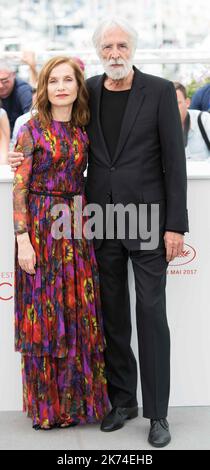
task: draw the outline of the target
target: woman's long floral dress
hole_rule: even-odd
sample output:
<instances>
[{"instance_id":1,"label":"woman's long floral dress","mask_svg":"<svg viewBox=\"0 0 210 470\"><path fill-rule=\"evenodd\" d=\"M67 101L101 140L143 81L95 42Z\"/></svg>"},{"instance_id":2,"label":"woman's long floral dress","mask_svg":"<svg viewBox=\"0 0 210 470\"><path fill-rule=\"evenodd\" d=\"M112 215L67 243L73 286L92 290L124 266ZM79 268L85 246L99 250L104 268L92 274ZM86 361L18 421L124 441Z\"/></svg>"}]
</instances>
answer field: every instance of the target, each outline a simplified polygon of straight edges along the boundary
<instances>
[{"instance_id":1,"label":"woman's long floral dress","mask_svg":"<svg viewBox=\"0 0 210 470\"><path fill-rule=\"evenodd\" d=\"M88 141L87 134L83 128L73 127L68 122L51 121L49 128L42 128L38 120L34 118L29 121L20 129L16 146L16 151L22 151L25 158L15 175L13 194L14 200L14 220L15 234L28 233L36 255L35 275L28 274L19 267L17 256L17 242L15 261L15 350L22 353L22 369L24 409L32 419L35 427L50 427L57 424L90 423L101 421L108 410L108 402L103 353L105 347L101 313L98 271L92 242L83 237L77 240L74 236L74 229L78 222L75 213L73 193L79 198L83 210L85 205L83 173L87 163ZM51 227L64 215L71 228L71 237L55 237ZM59 217L55 213L59 208ZM86 221L83 217L83 226Z\"/></svg>"}]
</instances>

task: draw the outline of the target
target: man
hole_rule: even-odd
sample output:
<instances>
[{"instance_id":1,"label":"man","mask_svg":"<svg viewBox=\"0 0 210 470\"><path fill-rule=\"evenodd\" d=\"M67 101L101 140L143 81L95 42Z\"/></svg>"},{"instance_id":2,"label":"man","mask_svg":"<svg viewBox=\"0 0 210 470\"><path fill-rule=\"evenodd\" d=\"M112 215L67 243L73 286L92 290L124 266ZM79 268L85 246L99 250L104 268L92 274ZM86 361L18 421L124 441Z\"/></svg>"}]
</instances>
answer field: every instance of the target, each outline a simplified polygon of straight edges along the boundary
<instances>
[{"instance_id":1,"label":"man","mask_svg":"<svg viewBox=\"0 0 210 470\"><path fill-rule=\"evenodd\" d=\"M157 249L140 250L141 242L140 234L134 239L129 239L126 220L126 238L119 240L115 234L115 239L98 239L95 244L97 260L99 268L103 317L107 346L105 355L109 397L113 408L101 425L101 430L107 432L113 431L122 427L127 419L135 418L138 414L136 391L137 385L137 367L135 358L130 345L131 337L131 325L127 269L128 257L132 260L134 271L137 302L136 309L143 404L143 416L151 420L149 441L153 446L162 447L168 444L171 438L166 418L167 414L169 394L169 380L170 340L165 308L165 288L167 263L182 252L183 244L183 233L188 230L186 206L186 166L181 125L174 87L171 82L142 73L133 66L133 57L137 42L137 34L126 22L118 19L99 25L93 37L94 43L105 70L105 74L88 79L87 83L90 95L91 118L88 128L90 147L87 181L87 195L89 203L98 203L104 211L107 203L127 205L132 202L138 210L140 203L148 203L148 211L151 211L151 203L156 202L159 206L160 225L159 230L160 240ZM13 166L18 159L12 158Z\"/></svg>"},{"instance_id":2,"label":"man","mask_svg":"<svg viewBox=\"0 0 210 470\"><path fill-rule=\"evenodd\" d=\"M190 160L207 160L210 156L210 114L205 111L201 112L198 110L192 109L188 109L190 104L190 100L187 96L186 88L179 82L175 82L174 84L176 91L178 104L182 125L184 138L186 158Z\"/></svg>"},{"instance_id":3,"label":"man","mask_svg":"<svg viewBox=\"0 0 210 470\"><path fill-rule=\"evenodd\" d=\"M21 115L29 111L31 107L32 101L32 90L30 85L26 82L16 77L13 67L9 62L5 61L0 61L0 98L2 102L2 107L6 110L9 120L10 124L11 136L13 131L15 120Z\"/></svg>"},{"instance_id":4,"label":"man","mask_svg":"<svg viewBox=\"0 0 210 470\"><path fill-rule=\"evenodd\" d=\"M193 94L190 106L191 109L195 109L203 111L210 111L210 83L208 83L206 84L200 88Z\"/></svg>"}]
</instances>

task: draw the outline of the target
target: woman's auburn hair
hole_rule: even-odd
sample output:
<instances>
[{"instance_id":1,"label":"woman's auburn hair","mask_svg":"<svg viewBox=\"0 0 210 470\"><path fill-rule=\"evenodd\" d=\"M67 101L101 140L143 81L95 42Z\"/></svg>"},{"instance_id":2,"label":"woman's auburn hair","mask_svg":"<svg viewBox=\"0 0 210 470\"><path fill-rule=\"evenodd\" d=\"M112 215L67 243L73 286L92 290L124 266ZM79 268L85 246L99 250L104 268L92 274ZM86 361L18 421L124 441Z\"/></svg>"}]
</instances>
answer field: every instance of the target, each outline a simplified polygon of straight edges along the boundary
<instances>
[{"instance_id":1,"label":"woman's auburn hair","mask_svg":"<svg viewBox=\"0 0 210 470\"><path fill-rule=\"evenodd\" d=\"M90 118L90 114L88 104L89 95L87 89L85 82L83 73L78 64L72 59L67 57L62 56L58 56L49 60L42 68L39 75L37 89L37 94L36 101L33 107L35 113L35 117L37 117L43 127L47 127L50 123L52 119L51 104L48 99L48 94L47 90L49 77L52 70L57 66L61 64L66 63L70 65L74 71L74 72L78 87L77 97L73 105L72 109L71 122L73 126L84 126L88 124Z\"/></svg>"}]
</instances>

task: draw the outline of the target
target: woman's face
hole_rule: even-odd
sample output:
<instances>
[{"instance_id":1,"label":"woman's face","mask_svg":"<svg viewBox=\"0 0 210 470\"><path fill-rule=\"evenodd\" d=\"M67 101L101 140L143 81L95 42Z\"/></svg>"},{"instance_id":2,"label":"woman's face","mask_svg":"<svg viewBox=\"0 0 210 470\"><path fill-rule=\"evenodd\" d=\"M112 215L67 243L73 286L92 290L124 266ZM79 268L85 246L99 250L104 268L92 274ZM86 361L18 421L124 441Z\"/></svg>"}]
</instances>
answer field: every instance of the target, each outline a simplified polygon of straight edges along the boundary
<instances>
[{"instance_id":1,"label":"woman's face","mask_svg":"<svg viewBox=\"0 0 210 470\"><path fill-rule=\"evenodd\" d=\"M74 71L70 64L66 63L62 63L54 67L51 72L49 76L47 87L48 98L50 102L53 107L66 107L72 105L77 98L78 86L75 75Z\"/></svg>"}]
</instances>

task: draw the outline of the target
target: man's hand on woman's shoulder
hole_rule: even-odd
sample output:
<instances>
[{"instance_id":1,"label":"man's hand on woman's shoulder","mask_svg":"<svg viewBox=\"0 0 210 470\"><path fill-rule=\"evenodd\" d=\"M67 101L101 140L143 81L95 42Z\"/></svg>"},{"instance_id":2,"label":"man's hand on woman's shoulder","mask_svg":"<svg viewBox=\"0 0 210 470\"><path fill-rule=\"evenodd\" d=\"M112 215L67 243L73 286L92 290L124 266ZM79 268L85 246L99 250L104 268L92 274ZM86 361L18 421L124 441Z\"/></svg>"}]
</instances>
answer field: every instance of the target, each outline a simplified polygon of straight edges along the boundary
<instances>
[{"instance_id":1,"label":"man's hand on woman's shoulder","mask_svg":"<svg viewBox=\"0 0 210 470\"><path fill-rule=\"evenodd\" d=\"M24 158L23 154L19 152L9 151L8 156L8 161L12 171L15 172L20 165L21 165Z\"/></svg>"}]
</instances>

